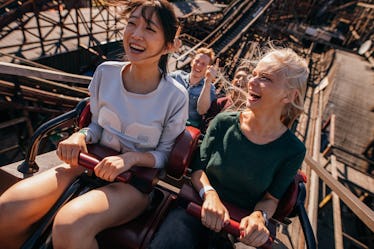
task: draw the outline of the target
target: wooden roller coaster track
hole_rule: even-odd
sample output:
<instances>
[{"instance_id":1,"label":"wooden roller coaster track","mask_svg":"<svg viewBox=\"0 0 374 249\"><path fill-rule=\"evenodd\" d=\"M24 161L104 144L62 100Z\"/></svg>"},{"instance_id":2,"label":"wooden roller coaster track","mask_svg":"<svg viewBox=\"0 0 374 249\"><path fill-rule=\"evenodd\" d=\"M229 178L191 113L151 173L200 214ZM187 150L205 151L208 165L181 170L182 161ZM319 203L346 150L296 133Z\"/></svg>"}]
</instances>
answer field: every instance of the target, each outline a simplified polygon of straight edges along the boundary
<instances>
[{"instance_id":1,"label":"wooden roller coaster track","mask_svg":"<svg viewBox=\"0 0 374 249\"><path fill-rule=\"evenodd\" d=\"M336 134L329 140L330 144L324 153L320 153L321 133L325 127L322 123L324 108L331 107L327 102L332 88L335 54L334 49L350 51L373 37L371 30L374 16L374 5L369 1L325 1L326 7L321 10L313 0L295 1L235 0L219 13L211 18L215 23L214 27L201 27L202 37L190 35L188 24L184 26L185 32L181 36L186 46L173 58L177 68L188 68L188 59L200 46L211 47L221 59L221 65L229 77L243 58L250 58L256 44L271 39L281 40L308 58L311 74L308 80L308 93L306 97L306 114L300 118L297 134L307 146L309 154L306 158L305 165L310 178L308 185L308 213L316 232L318 227L318 203L320 199L318 185L323 185L321 208L329 199L326 189L330 189L334 207L340 213L339 199L353 212L369 231L367 246L347 234L338 226L334 227L336 248L342 248L342 238L347 238L360 248L370 248L374 246L373 237L374 225L372 209L360 200L368 196L372 199L374 190L363 183L373 183L373 177L362 172L353 172L352 157L365 163L374 165L371 160L362 155L362 151L354 151L354 147L343 148L339 143L340 135ZM123 24L116 15L116 10L103 6L100 0L83 1L43 0L0 1L0 111L12 113L7 120L0 120L0 132L6 133L8 128L26 124L29 137L33 131L33 116L44 114L52 117L65 112L75 106L77 102L87 96L87 85L90 80L89 76L67 73L61 70L39 63L46 58L56 56L62 65L64 55L76 50L83 51L89 55L85 61L89 66L76 70L81 73L101 62L111 58L110 54L103 46L102 42L109 43L121 40ZM331 25L335 28L343 26L347 31L344 40L333 40L340 37L326 31L318 33L334 39L325 40L318 36L311 36L309 32L317 32L318 21L314 17L320 17L322 23L324 15L336 17ZM362 195L358 197L342 184L343 180L360 189ZM195 21L194 16L200 14L196 11L180 18L186 23ZM303 248L302 238L292 238L296 241L293 248ZM7 148L0 148L0 156L17 147L12 145ZM342 124L330 125L328 129L341 129ZM370 61L372 49L363 54ZM335 224L339 224L339 214L334 216ZM300 227L295 227L294 235L300 233ZM344 179L343 170L351 179ZM363 147L355 140L356 146Z\"/></svg>"}]
</instances>

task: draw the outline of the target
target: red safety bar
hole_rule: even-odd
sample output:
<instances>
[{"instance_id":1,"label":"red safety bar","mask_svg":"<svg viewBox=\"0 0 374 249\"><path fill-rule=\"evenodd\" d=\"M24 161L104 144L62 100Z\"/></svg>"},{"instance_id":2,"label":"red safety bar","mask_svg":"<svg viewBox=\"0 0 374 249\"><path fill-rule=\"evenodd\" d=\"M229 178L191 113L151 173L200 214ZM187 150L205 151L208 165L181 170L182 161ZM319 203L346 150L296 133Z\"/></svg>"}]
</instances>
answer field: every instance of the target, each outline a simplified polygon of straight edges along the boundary
<instances>
[{"instance_id":1,"label":"red safety bar","mask_svg":"<svg viewBox=\"0 0 374 249\"><path fill-rule=\"evenodd\" d=\"M241 235L240 227L240 223L232 219L230 219L228 224L223 227L223 231L233 235L236 239L237 238ZM188 213L195 217L200 218L201 218L201 211L202 207L194 202L190 202L187 207L186 209L187 213ZM264 249L272 249L273 239L270 235L269 238L266 243L259 248Z\"/></svg>"},{"instance_id":2,"label":"red safety bar","mask_svg":"<svg viewBox=\"0 0 374 249\"><path fill-rule=\"evenodd\" d=\"M281 222L282 222L288 217L294 216L293 212L297 201L298 193L298 186L300 182L306 182L306 178L305 174L301 170L295 176L293 182L289 186L285 193L280 200L277 208L273 218ZM191 185L185 184L182 187L178 197L180 198L181 203L185 203L187 206L186 211L197 218L201 218L201 210L202 200L195 189ZM231 217L230 224L224 228L224 232L225 231L237 237L240 235L239 224L238 222L244 217L249 215L250 211L243 209L237 207L228 203L224 202L225 207L228 209ZM273 227L268 227L271 234L268 241L260 247L263 249L268 249L272 248L273 241L275 236L275 231ZM270 221L270 225L272 225Z\"/></svg>"}]
</instances>

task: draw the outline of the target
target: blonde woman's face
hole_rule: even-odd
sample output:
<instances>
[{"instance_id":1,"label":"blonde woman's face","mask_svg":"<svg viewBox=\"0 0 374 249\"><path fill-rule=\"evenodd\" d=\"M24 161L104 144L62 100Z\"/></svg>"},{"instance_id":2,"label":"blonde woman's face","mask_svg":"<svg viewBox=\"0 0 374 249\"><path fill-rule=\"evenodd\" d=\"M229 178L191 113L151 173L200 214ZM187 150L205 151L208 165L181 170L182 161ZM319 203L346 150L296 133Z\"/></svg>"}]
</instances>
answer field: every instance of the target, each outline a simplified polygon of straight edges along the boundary
<instances>
[{"instance_id":1,"label":"blonde woman's face","mask_svg":"<svg viewBox=\"0 0 374 249\"><path fill-rule=\"evenodd\" d=\"M274 61L270 61L266 58L261 60L253 71L252 76L248 82L248 93L247 106L252 107L257 106L269 108L274 108L278 106L282 108L288 101L290 91L287 87L287 82L285 78L284 72L280 70L274 70L279 67L274 67Z\"/></svg>"}]
</instances>

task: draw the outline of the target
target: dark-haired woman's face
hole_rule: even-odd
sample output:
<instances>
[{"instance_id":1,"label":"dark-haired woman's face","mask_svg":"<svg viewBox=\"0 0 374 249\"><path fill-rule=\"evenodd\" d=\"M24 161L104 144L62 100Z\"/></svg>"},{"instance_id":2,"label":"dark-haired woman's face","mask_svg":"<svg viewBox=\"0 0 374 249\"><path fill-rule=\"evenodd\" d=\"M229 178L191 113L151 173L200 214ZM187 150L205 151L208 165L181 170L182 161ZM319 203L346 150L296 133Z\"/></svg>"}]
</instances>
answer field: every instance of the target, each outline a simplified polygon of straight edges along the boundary
<instances>
[{"instance_id":1,"label":"dark-haired woman's face","mask_svg":"<svg viewBox=\"0 0 374 249\"><path fill-rule=\"evenodd\" d=\"M153 13L151 8L145 9L146 17L148 17L147 21L143 16L142 11L143 7L139 7L130 14L128 19L128 23L125 28L123 39L123 43L125 52L128 60L134 63L145 61L149 62L153 61L158 63L161 56L167 52L165 44L164 32L161 23L154 12Z\"/></svg>"}]
</instances>

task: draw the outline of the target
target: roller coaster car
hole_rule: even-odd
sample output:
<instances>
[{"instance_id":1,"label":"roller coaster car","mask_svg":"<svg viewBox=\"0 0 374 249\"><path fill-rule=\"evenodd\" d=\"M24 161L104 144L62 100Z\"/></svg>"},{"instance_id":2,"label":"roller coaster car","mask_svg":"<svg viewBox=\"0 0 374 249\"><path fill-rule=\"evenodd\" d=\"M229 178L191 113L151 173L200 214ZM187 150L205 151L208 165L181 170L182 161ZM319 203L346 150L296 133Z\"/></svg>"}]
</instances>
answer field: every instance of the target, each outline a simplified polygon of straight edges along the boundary
<instances>
[{"instance_id":1,"label":"roller coaster car","mask_svg":"<svg viewBox=\"0 0 374 249\"><path fill-rule=\"evenodd\" d=\"M181 203L189 204L186 211L192 214L199 215L199 205L202 201L190 184L184 184L178 194L166 188L156 185L160 172L156 169L152 169L141 167L134 167L129 171L117 176L117 181L128 182L134 178L142 182L144 192L154 191L154 197L150 208L137 218L129 223L120 226L107 229L98 234L97 239L101 249L135 249L146 248L163 219L170 209ZM49 121L37 129L31 140L32 140L24 162L18 167L19 171L26 173L34 172L38 170L35 159L41 139L56 129L73 122L78 129L87 126L91 119L89 100L85 99L78 104L73 110ZM95 187L97 178L83 174L71 185L39 223L36 230L23 244L22 249L39 248L52 248L51 243L50 227L59 208L72 198ZM299 216L307 243L308 249L316 249L314 235L304 208L305 192L304 183L306 179L302 173L297 175L278 205L277 211L273 218L282 221L291 216ZM177 138L164 171L171 179L182 179L185 174L200 137L200 130L188 126ZM91 170L103 157L116 154L117 152L99 145L88 145L88 154L81 153L79 157L79 164ZM231 223L223 229L237 237L239 233L237 221L246 214L237 208L233 209L227 204L233 219ZM269 229L275 239L275 226L273 222ZM271 240L261 248L271 248Z\"/></svg>"}]
</instances>

